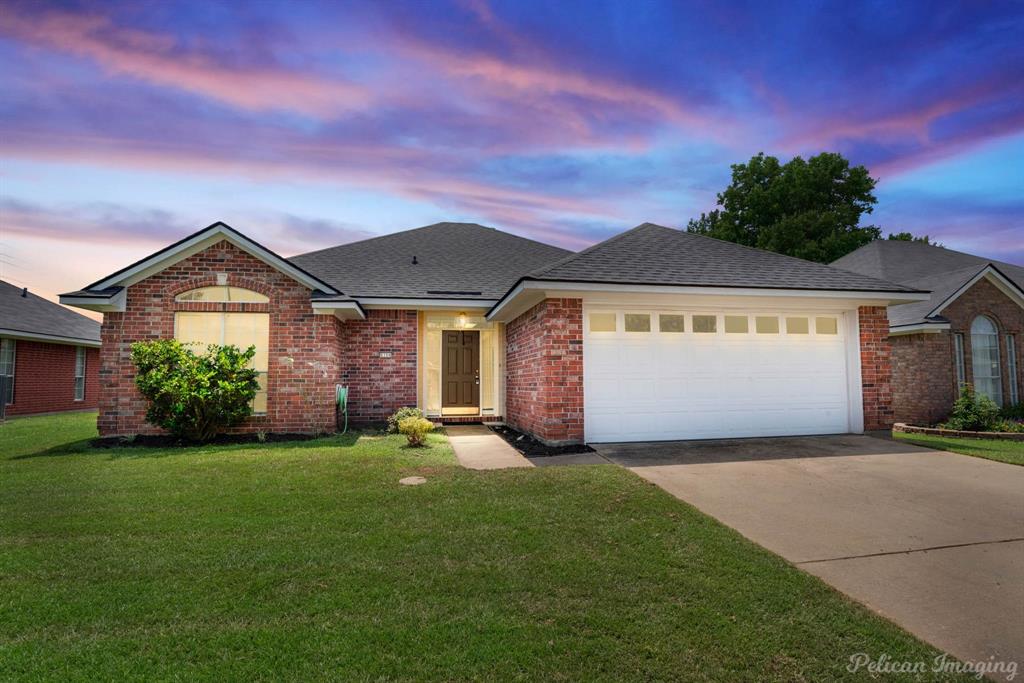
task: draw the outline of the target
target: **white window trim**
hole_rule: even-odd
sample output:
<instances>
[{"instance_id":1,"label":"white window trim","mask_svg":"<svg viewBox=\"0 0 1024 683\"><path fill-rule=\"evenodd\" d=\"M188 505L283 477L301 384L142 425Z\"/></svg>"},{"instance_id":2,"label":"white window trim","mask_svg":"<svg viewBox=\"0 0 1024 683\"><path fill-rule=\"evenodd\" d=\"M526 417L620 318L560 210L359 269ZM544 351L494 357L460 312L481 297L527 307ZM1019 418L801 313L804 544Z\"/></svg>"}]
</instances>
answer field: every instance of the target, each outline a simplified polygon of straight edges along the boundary
<instances>
[{"instance_id":1,"label":"white window trim","mask_svg":"<svg viewBox=\"0 0 1024 683\"><path fill-rule=\"evenodd\" d=\"M1006 341L1007 365L1008 374L1009 394L1010 405L1016 405L1019 401L1019 392L1017 372L1016 341L1013 334L1006 334Z\"/></svg>"},{"instance_id":2,"label":"white window trim","mask_svg":"<svg viewBox=\"0 0 1024 683\"><path fill-rule=\"evenodd\" d=\"M962 387L966 384L966 369L965 360L964 337L963 333L957 333L953 334L954 342L955 368L957 387L957 396L962 391Z\"/></svg>"},{"instance_id":3,"label":"white window trim","mask_svg":"<svg viewBox=\"0 0 1024 683\"><path fill-rule=\"evenodd\" d=\"M84 401L85 396L87 369L87 353L85 347L79 346L76 349L76 353L74 379L74 401L78 402ZM81 383L81 391L79 394L79 383ZM81 359L81 367L79 367L79 359Z\"/></svg>"},{"instance_id":4,"label":"white window trim","mask_svg":"<svg viewBox=\"0 0 1024 683\"><path fill-rule=\"evenodd\" d=\"M10 375L4 375L10 378L10 384L11 388L10 393L10 400L6 405L13 405L15 400L15 383L17 356L17 340L9 338L4 338L0 343L7 340L11 347L11 362ZM4 400L1 396L0 400Z\"/></svg>"}]
</instances>

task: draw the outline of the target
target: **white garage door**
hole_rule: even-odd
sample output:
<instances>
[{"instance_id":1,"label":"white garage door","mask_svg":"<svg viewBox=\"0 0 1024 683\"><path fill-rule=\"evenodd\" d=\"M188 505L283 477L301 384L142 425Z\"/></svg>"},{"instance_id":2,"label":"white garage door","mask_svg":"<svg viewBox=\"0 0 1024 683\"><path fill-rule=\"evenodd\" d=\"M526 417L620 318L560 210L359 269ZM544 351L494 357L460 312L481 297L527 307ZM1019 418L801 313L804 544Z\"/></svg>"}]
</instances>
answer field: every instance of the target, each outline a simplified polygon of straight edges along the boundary
<instances>
[{"instance_id":1,"label":"white garage door","mask_svg":"<svg viewBox=\"0 0 1024 683\"><path fill-rule=\"evenodd\" d=\"M590 307L585 311L584 342L585 439L594 442L691 439L841 433L850 431L846 338L843 315L784 311L776 313L730 313L600 309Z\"/></svg>"}]
</instances>

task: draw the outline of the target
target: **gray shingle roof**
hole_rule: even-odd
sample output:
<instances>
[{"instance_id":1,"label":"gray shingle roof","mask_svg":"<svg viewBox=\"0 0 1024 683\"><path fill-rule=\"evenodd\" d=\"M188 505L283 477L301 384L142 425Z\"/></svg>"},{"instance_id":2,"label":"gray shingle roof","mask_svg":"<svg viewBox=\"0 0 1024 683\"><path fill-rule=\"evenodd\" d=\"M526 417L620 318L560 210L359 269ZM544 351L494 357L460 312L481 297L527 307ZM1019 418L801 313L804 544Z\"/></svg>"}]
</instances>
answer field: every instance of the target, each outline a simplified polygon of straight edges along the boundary
<instances>
[{"instance_id":1,"label":"gray shingle roof","mask_svg":"<svg viewBox=\"0 0 1024 683\"><path fill-rule=\"evenodd\" d=\"M889 319L892 327L930 322L947 322L940 316L928 317L928 314L990 264L1020 289L1024 289L1024 267L923 243L888 240L877 240L833 262L833 266L875 277L879 277L930 292L932 297L926 301L889 306Z\"/></svg>"},{"instance_id":2,"label":"gray shingle roof","mask_svg":"<svg viewBox=\"0 0 1024 683\"><path fill-rule=\"evenodd\" d=\"M0 280L0 329L31 334L38 334L66 338L69 342L80 341L100 343L100 323L29 292L22 298L22 288Z\"/></svg>"},{"instance_id":3,"label":"gray shingle roof","mask_svg":"<svg viewBox=\"0 0 1024 683\"><path fill-rule=\"evenodd\" d=\"M295 256L290 261L352 297L476 299L498 299L525 273L566 256L569 251L476 224L445 222Z\"/></svg>"},{"instance_id":4,"label":"gray shingle roof","mask_svg":"<svg viewBox=\"0 0 1024 683\"><path fill-rule=\"evenodd\" d=\"M909 292L915 290L879 278L866 276L825 265L731 243L649 223L645 223L558 262L535 270L528 275L528 279L631 284L863 291L880 292Z\"/></svg>"}]
</instances>

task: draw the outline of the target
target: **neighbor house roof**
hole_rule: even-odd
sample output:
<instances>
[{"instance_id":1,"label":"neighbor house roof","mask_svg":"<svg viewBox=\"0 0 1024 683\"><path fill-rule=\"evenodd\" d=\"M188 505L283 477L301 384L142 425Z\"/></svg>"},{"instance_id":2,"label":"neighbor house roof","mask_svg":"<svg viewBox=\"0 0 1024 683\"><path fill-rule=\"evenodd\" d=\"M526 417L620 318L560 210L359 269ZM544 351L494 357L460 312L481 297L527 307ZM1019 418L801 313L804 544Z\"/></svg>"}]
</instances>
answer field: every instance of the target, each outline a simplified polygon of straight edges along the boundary
<instances>
[{"instance_id":1,"label":"neighbor house roof","mask_svg":"<svg viewBox=\"0 0 1024 683\"><path fill-rule=\"evenodd\" d=\"M571 252L560 248L473 223L442 222L432 225L338 246L292 257L290 261L355 298L496 300L510 288L523 274L563 258Z\"/></svg>"},{"instance_id":2,"label":"neighbor house roof","mask_svg":"<svg viewBox=\"0 0 1024 683\"><path fill-rule=\"evenodd\" d=\"M833 262L833 266L870 276L883 278L907 286L932 292L928 300L889 306L890 328L922 329L930 325L939 330L948 327L948 320L941 315L941 310L977 279L985 276L1013 297L1024 291L1024 267L924 243L893 240L876 240Z\"/></svg>"},{"instance_id":3,"label":"neighbor house roof","mask_svg":"<svg viewBox=\"0 0 1024 683\"><path fill-rule=\"evenodd\" d=\"M100 346L100 324L96 321L86 317L7 282L0 281L0 335L5 336L90 346Z\"/></svg>"}]
</instances>

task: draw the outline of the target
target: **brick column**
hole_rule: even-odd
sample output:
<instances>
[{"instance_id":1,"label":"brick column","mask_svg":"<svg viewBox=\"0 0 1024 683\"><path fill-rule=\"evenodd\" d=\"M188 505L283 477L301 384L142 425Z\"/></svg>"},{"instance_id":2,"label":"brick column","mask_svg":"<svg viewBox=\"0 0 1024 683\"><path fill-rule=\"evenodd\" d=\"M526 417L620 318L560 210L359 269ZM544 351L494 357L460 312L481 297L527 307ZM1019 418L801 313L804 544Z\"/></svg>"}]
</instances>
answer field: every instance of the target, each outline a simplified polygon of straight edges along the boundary
<instances>
[{"instance_id":1,"label":"brick column","mask_svg":"<svg viewBox=\"0 0 1024 683\"><path fill-rule=\"evenodd\" d=\"M889 341L889 325L886 307L862 307L858 308L862 393L865 430L890 429L893 423L892 394L892 378L891 345Z\"/></svg>"},{"instance_id":2,"label":"brick column","mask_svg":"<svg viewBox=\"0 0 1024 683\"><path fill-rule=\"evenodd\" d=\"M583 442L583 396L582 301L578 299L546 299L512 321L506 326L506 419L511 426L552 445Z\"/></svg>"}]
</instances>

